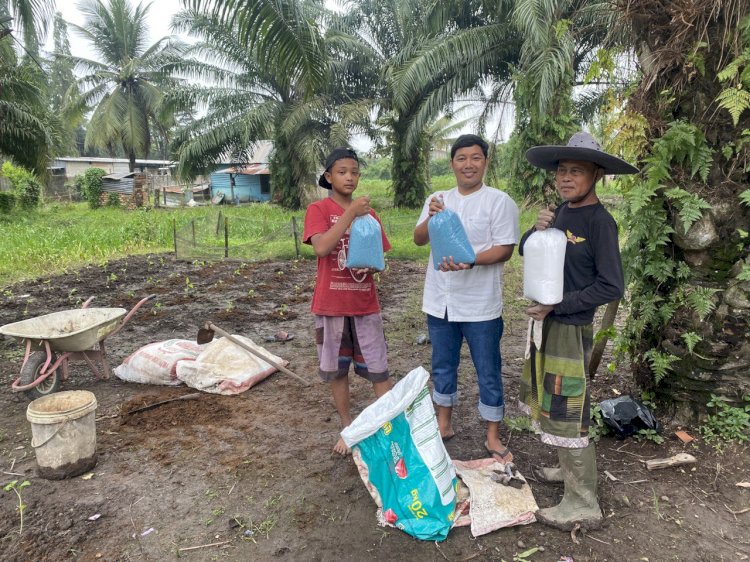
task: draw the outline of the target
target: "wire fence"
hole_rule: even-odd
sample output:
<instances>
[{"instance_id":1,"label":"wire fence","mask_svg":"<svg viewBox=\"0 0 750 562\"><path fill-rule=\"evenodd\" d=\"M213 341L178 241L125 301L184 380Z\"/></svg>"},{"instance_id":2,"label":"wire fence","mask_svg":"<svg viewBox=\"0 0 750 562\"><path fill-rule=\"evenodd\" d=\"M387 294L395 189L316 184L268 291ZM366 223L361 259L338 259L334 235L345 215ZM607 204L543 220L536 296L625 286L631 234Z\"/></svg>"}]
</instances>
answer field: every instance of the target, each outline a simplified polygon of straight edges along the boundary
<instances>
[{"instance_id":1,"label":"wire fence","mask_svg":"<svg viewBox=\"0 0 750 562\"><path fill-rule=\"evenodd\" d=\"M210 260L231 259L250 261L269 259L297 259L303 257L314 257L314 253L308 245L302 243L303 216L294 216L289 220L275 218L253 219L230 216L219 210L216 214L194 219L179 227L173 221L174 251L177 257L185 259L206 259ZM404 257L398 255L398 241L406 239L410 241L415 224L411 218L401 218L394 220L382 220L383 227L396 252L395 257Z\"/></svg>"}]
</instances>

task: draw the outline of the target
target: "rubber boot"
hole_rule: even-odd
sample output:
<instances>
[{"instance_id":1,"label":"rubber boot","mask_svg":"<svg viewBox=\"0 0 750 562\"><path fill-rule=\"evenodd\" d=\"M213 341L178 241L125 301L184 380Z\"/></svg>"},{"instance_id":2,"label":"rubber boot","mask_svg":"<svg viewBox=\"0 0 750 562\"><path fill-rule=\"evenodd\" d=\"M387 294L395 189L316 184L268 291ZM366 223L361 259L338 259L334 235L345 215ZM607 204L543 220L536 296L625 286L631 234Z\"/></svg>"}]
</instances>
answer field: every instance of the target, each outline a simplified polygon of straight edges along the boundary
<instances>
[{"instance_id":1,"label":"rubber boot","mask_svg":"<svg viewBox=\"0 0 750 562\"><path fill-rule=\"evenodd\" d=\"M554 467L537 467L533 469L534 476L542 482L552 484L563 484L564 480L562 470L560 466Z\"/></svg>"},{"instance_id":2,"label":"rubber boot","mask_svg":"<svg viewBox=\"0 0 750 562\"><path fill-rule=\"evenodd\" d=\"M558 448L558 454L564 481L564 493L562 501L557 506L537 511L535 516L539 522L549 525L564 531L571 531L577 523L584 529L593 530L602 525L603 517L597 499L597 480L595 446L591 444L583 449L576 449Z\"/></svg>"}]
</instances>

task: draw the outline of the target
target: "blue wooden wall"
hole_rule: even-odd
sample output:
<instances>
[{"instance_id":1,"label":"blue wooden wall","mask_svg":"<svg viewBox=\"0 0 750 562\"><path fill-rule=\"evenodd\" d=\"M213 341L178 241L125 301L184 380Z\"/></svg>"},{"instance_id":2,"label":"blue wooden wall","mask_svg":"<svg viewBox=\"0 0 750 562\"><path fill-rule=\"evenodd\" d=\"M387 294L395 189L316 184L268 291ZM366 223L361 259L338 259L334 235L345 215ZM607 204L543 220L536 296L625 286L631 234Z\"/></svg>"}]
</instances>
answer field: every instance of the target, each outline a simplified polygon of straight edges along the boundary
<instances>
[{"instance_id":1,"label":"blue wooden wall","mask_svg":"<svg viewBox=\"0 0 750 562\"><path fill-rule=\"evenodd\" d=\"M228 203L237 202L256 202L269 201L271 197L269 186L269 176L260 174L256 175L250 175L240 174L234 175L235 184L234 189L234 201L232 201L232 189L230 185L230 173L211 173L209 177L212 198L220 191L224 193L224 201Z\"/></svg>"}]
</instances>

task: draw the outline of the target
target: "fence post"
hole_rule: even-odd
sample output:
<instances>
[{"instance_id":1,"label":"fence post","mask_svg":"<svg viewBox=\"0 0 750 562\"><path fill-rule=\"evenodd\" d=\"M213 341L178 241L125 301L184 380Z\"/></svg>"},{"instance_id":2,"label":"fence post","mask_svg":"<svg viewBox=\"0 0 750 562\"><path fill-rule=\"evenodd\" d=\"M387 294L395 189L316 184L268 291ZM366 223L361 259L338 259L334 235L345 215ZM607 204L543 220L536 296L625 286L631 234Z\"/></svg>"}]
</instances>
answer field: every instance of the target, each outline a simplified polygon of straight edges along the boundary
<instances>
[{"instance_id":1,"label":"fence post","mask_svg":"<svg viewBox=\"0 0 750 562\"><path fill-rule=\"evenodd\" d=\"M164 205L166 208L167 204L166 187L167 186L163 186L162 188L163 194L163 199Z\"/></svg>"},{"instance_id":2,"label":"fence post","mask_svg":"<svg viewBox=\"0 0 750 562\"><path fill-rule=\"evenodd\" d=\"M193 245L195 248L196 244L196 236L195 223L195 219L192 219L191 223L192 225L192 239Z\"/></svg>"},{"instance_id":3,"label":"fence post","mask_svg":"<svg viewBox=\"0 0 750 562\"><path fill-rule=\"evenodd\" d=\"M224 257L228 259L228 241L229 237L228 222L228 217L225 217L224 222L224 238L225 242L224 247Z\"/></svg>"},{"instance_id":4,"label":"fence post","mask_svg":"<svg viewBox=\"0 0 750 562\"><path fill-rule=\"evenodd\" d=\"M292 222L292 230L295 246L296 259L300 259L299 243L297 227L296 217L293 216L291 220Z\"/></svg>"},{"instance_id":5,"label":"fence post","mask_svg":"<svg viewBox=\"0 0 750 562\"><path fill-rule=\"evenodd\" d=\"M220 231L221 226L223 221L222 220L222 214L221 209L218 214L218 218L216 226L216 231L215 235L218 236Z\"/></svg>"},{"instance_id":6,"label":"fence post","mask_svg":"<svg viewBox=\"0 0 750 562\"><path fill-rule=\"evenodd\" d=\"M176 220L177 219L173 218L173 237L174 251L176 256L178 252L177 243L177 237Z\"/></svg>"}]
</instances>

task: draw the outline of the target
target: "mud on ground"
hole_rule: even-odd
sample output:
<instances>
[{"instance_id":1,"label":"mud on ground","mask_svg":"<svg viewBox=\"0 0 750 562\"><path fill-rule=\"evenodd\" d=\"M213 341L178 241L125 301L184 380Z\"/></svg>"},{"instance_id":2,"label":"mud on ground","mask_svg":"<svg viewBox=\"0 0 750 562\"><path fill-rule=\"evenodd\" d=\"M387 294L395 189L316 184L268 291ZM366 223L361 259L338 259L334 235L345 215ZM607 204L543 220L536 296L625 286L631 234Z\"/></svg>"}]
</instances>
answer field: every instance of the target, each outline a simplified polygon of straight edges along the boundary
<instances>
[{"instance_id":1,"label":"mud on ground","mask_svg":"<svg viewBox=\"0 0 750 562\"><path fill-rule=\"evenodd\" d=\"M603 438L598 445L600 500L607 519L604 528L572 541L570 535L537 524L501 530L473 540L467 528L455 529L443 544L420 542L397 530L377 527L374 506L350 458L339 458L330 452L340 429L328 387L317 380L309 304L314 281L314 262L214 263L176 261L163 255L136 257L7 288L1 296L0 324L78 306L88 295L96 295L96 305L131 307L142 295L157 294L120 334L106 341L113 366L143 344L171 338L194 338L201 323L209 318L225 329L260 341L282 329L297 335L291 342L265 344L270 351L289 360L291 369L316 382L308 389L279 372L243 395L228 397L205 394L196 400L175 402L128 416L125 411L194 391L95 379L85 364L75 364L64 389L88 389L97 395L98 462L91 478L50 481L37 477L24 396L9 392L24 353L19 343L4 338L0 345L0 458L1 482L28 479L32 484L23 490L24 528L20 535L16 495L11 491L0 491L0 550L3 561L118 560L419 560L452 561L515 560L556 561L567 555L578 561L709 561L749 559L750 547L750 489L735 486L750 479L747 448L731 448L720 455L703 443L684 445L673 436L674 426L665 418L665 444ZM379 286L387 333L391 371L397 380L419 364L429 368L430 346L415 345L415 337L426 330L418 309L424 264L392 261ZM457 436L446 445L453 459L483 458L483 429L476 412L477 390L468 359L462 365L460 383L462 401L454 413ZM525 332L520 295L507 294L503 343L504 375L508 417L515 417ZM519 469L527 475L534 464L553 464L555 454L528 432L503 428L503 438L513 451ZM596 400L628 392L632 384L626 372L598 376L594 384ZM699 457L697 466L647 472L642 461L686 451ZM370 386L352 376L352 403L355 414L373 400ZM532 488L541 508L558 503L560 489L532 481ZM513 558L536 546L545 549L521 558ZM604 476L605 469L619 480L614 483Z\"/></svg>"}]
</instances>

